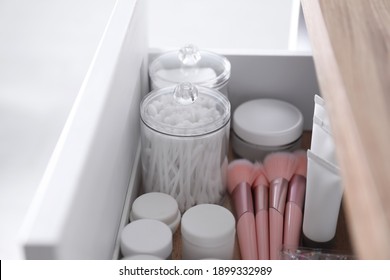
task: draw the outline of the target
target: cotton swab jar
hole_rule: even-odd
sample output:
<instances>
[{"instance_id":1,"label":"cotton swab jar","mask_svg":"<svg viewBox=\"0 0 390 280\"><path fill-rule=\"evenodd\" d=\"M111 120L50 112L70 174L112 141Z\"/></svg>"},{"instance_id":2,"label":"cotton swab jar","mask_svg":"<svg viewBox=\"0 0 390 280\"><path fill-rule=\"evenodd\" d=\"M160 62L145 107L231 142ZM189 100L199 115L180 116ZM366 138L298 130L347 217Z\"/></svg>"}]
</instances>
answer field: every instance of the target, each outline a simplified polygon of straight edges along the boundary
<instances>
[{"instance_id":1,"label":"cotton swab jar","mask_svg":"<svg viewBox=\"0 0 390 280\"><path fill-rule=\"evenodd\" d=\"M149 75L151 79L151 83L152 89L165 88L163 87L173 86L182 82L190 82L198 86L202 86L215 89L220 91L227 96L227 84L229 80L231 71L231 65L228 59L222 55L204 50L199 50L195 45L189 44L178 50L169 51L160 55L155 59L152 62L149 67Z\"/></svg>"},{"instance_id":2,"label":"cotton swab jar","mask_svg":"<svg viewBox=\"0 0 390 280\"><path fill-rule=\"evenodd\" d=\"M143 188L145 192L164 192L175 198L182 213L196 204L209 203L218 204L222 203L226 190L226 181L228 160L227 158L229 141L230 121L230 103L226 96L216 90L208 88L195 86L186 82L176 86L152 91L142 99L140 107L141 121L141 153Z\"/></svg>"}]
</instances>

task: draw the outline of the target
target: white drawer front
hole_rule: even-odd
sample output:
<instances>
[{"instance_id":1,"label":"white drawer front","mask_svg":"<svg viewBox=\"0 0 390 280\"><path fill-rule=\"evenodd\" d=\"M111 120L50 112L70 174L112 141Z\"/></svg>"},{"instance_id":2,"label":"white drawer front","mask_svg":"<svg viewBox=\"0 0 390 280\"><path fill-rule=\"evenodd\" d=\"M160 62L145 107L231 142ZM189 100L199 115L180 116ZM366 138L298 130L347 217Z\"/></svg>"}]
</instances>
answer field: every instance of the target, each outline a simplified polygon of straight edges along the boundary
<instances>
[{"instance_id":1,"label":"white drawer front","mask_svg":"<svg viewBox=\"0 0 390 280\"><path fill-rule=\"evenodd\" d=\"M138 116L141 91L147 90L147 79L142 75L147 61L143 1L119 0L117 3L83 85L78 95L45 173L25 225L23 236L26 258L39 259L110 259L115 246L115 242L130 178L131 171L139 140L139 127Z\"/></svg>"}]
</instances>

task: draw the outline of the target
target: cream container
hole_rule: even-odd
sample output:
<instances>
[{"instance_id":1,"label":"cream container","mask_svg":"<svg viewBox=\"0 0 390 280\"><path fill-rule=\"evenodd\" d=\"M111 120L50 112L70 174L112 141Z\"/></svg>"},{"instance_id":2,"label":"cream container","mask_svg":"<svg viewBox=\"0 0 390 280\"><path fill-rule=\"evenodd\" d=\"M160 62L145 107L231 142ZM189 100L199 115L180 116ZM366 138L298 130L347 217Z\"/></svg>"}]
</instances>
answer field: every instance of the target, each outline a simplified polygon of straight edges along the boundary
<instances>
[{"instance_id":1,"label":"cream container","mask_svg":"<svg viewBox=\"0 0 390 280\"><path fill-rule=\"evenodd\" d=\"M222 206L211 204L203 204L192 207L184 213L181 224L182 246L182 258L185 259L195 260L206 259L233 259L234 255L235 239L236 234L235 225L235 219L232 213Z\"/></svg>"},{"instance_id":2,"label":"cream container","mask_svg":"<svg viewBox=\"0 0 390 280\"><path fill-rule=\"evenodd\" d=\"M161 259L170 259L172 254L172 231L166 224L160 221L151 219L140 219L127 224L123 229L121 233L120 246L121 252L124 258L132 257L138 255L151 255Z\"/></svg>"},{"instance_id":3,"label":"cream container","mask_svg":"<svg viewBox=\"0 0 390 280\"><path fill-rule=\"evenodd\" d=\"M130 216L130 221L133 221L141 219L153 219L158 220L168 225L174 234L178 227L180 222L181 216L176 200L171 196L167 194L159 192L152 192L143 194L136 198L132 205Z\"/></svg>"},{"instance_id":4,"label":"cream container","mask_svg":"<svg viewBox=\"0 0 390 280\"><path fill-rule=\"evenodd\" d=\"M267 154L278 151L293 151L301 148L301 138L303 130L303 116L299 109L290 103L274 99L268 99L264 98L247 101L238 106L234 112L232 119L232 127L233 131L231 140L234 153L239 157L246 158L253 161L262 161Z\"/></svg>"},{"instance_id":5,"label":"cream container","mask_svg":"<svg viewBox=\"0 0 390 280\"><path fill-rule=\"evenodd\" d=\"M227 86L230 77L231 69L231 65L228 59L221 55L209 51L199 50L196 46L189 44L178 50L170 51L162 54L152 61L149 67L149 74L151 81L151 88L154 89L162 88L170 86L174 86L182 82L190 82L195 85L212 88L220 91L227 96L228 95Z\"/></svg>"},{"instance_id":6,"label":"cream container","mask_svg":"<svg viewBox=\"0 0 390 280\"><path fill-rule=\"evenodd\" d=\"M209 203L221 204L226 192L226 176L230 126L230 103L225 95L216 90L195 86L190 83L182 83L174 87L170 87L153 91L144 97L140 104L141 124L141 153L143 188L145 193L152 192L162 192L170 195L175 198L182 213L196 204Z\"/></svg>"}]
</instances>

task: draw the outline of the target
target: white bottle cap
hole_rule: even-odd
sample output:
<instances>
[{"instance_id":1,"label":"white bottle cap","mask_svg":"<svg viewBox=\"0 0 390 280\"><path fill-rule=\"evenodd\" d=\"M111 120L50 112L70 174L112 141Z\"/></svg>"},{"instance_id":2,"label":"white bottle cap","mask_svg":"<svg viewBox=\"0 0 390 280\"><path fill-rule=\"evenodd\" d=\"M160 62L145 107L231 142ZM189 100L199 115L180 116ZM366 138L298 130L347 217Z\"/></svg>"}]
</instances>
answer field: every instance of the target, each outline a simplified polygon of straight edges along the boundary
<instances>
[{"instance_id":1,"label":"white bottle cap","mask_svg":"<svg viewBox=\"0 0 390 280\"><path fill-rule=\"evenodd\" d=\"M171 196L165 193L159 192L149 192L151 193L146 193L138 197L133 203L132 208L130 214L130 221L133 221L141 219L153 219L158 220L168 225L171 229L173 233L177 230L181 218L181 214L178 207L177 201Z\"/></svg>"},{"instance_id":2,"label":"white bottle cap","mask_svg":"<svg viewBox=\"0 0 390 280\"><path fill-rule=\"evenodd\" d=\"M123 256L126 257L142 254L153 255L163 259L167 259L171 256L172 250L172 232L168 226L161 221L149 219L141 219L132 222L125 226L121 234L121 251Z\"/></svg>"}]
</instances>

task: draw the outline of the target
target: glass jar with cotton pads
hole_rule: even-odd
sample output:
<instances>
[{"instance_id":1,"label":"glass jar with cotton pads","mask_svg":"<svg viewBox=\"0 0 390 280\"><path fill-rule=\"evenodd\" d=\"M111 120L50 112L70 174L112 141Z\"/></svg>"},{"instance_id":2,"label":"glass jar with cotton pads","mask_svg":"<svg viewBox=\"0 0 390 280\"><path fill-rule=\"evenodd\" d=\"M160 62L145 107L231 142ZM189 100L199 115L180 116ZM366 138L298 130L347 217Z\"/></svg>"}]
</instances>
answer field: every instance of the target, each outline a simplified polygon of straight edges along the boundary
<instances>
[{"instance_id":1,"label":"glass jar with cotton pads","mask_svg":"<svg viewBox=\"0 0 390 280\"><path fill-rule=\"evenodd\" d=\"M272 152L281 151L293 151L301 148L301 138L303 131L303 116L299 109L287 102L275 99L262 98L247 101L238 106L233 113L232 122L233 133L232 136L232 146L234 153L240 157L255 161L262 161L266 155Z\"/></svg>"},{"instance_id":2,"label":"glass jar with cotton pads","mask_svg":"<svg viewBox=\"0 0 390 280\"><path fill-rule=\"evenodd\" d=\"M132 205L130 215L130 221L133 221L141 219L155 219L160 221L168 225L174 234L179 225L181 217L177 202L173 197L165 193L159 192L151 192L143 194L136 198Z\"/></svg>"},{"instance_id":3,"label":"glass jar with cotton pads","mask_svg":"<svg viewBox=\"0 0 390 280\"><path fill-rule=\"evenodd\" d=\"M227 96L227 84L230 77L231 65L228 59L222 55L217 54L206 50L199 50L195 45L189 44L178 50L170 51L162 54L152 61L149 67L149 77L150 75L152 89L162 88L170 86L173 86L182 82L190 82L196 85L207 87L219 90Z\"/></svg>"},{"instance_id":4,"label":"glass jar with cotton pads","mask_svg":"<svg viewBox=\"0 0 390 280\"><path fill-rule=\"evenodd\" d=\"M229 145L230 119L230 103L226 96L216 90L204 87L199 87L185 82L176 86L152 91L142 99L140 107L141 121L141 153L143 188L144 192L162 192L170 195L175 198L182 213L194 205L204 203L213 203L218 204L222 203L226 192L226 173L228 161L227 157Z\"/></svg>"},{"instance_id":5,"label":"glass jar with cotton pads","mask_svg":"<svg viewBox=\"0 0 390 280\"><path fill-rule=\"evenodd\" d=\"M121 252L124 258L131 257L135 255L151 255L163 259L170 259L172 254L172 231L166 224L160 221L151 219L140 219L127 224L123 229L120 236L120 246Z\"/></svg>"},{"instance_id":6,"label":"glass jar with cotton pads","mask_svg":"<svg viewBox=\"0 0 390 280\"><path fill-rule=\"evenodd\" d=\"M182 258L195 260L206 259L218 259L225 260L234 258L235 240L236 233L235 226L235 219L232 213L227 209L219 205L211 204L203 204L192 207L183 214L181 225L182 247Z\"/></svg>"}]
</instances>

